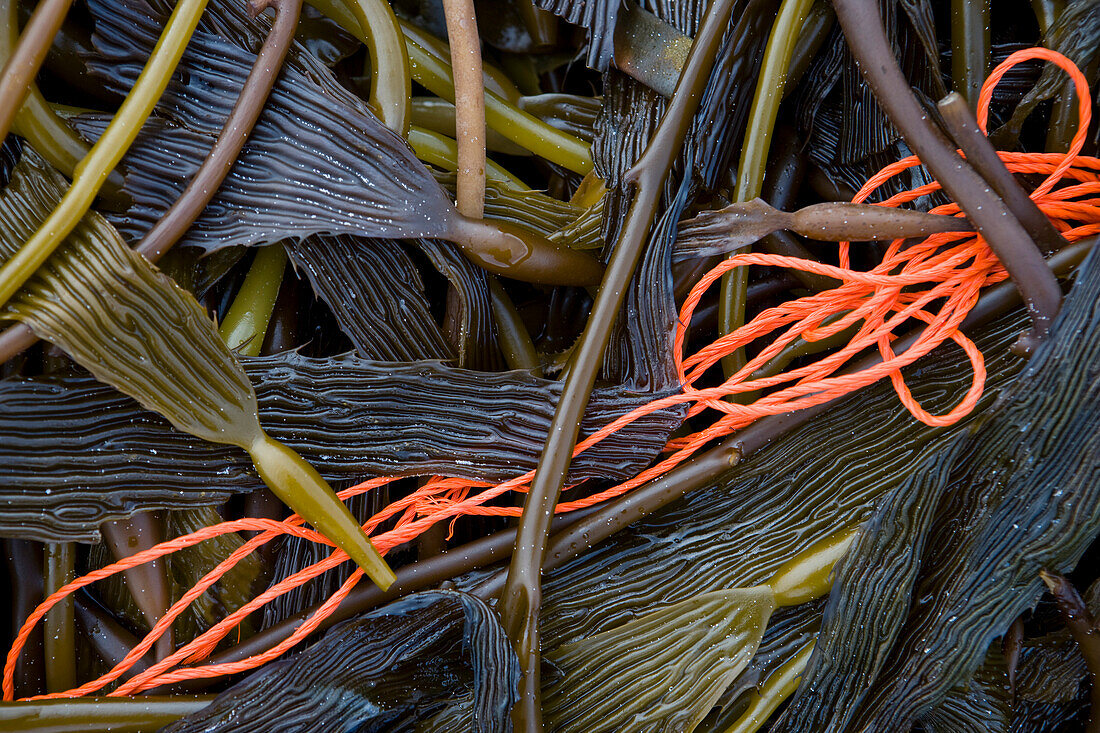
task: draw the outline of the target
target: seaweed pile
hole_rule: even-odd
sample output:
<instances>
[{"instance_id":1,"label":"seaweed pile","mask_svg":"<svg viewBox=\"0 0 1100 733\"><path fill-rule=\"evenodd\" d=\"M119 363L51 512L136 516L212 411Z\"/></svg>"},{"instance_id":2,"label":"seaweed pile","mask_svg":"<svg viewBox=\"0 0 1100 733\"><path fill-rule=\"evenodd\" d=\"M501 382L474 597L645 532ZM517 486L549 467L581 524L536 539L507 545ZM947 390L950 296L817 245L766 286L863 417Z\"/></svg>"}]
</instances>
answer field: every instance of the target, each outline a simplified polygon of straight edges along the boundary
<instances>
[{"instance_id":1,"label":"seaweed pile","mask_svg":"<svg viewBox=\"0 0 1100 733\"><path fill-rule=\"evenodd\" d=\"M0 513L8 603L0 731L829 731L1100 731L1100 253L1100 164L1093 95L1100 87L1100 2L1090 0L309 0L0 0Z\"/></svg>"}]
</instances>

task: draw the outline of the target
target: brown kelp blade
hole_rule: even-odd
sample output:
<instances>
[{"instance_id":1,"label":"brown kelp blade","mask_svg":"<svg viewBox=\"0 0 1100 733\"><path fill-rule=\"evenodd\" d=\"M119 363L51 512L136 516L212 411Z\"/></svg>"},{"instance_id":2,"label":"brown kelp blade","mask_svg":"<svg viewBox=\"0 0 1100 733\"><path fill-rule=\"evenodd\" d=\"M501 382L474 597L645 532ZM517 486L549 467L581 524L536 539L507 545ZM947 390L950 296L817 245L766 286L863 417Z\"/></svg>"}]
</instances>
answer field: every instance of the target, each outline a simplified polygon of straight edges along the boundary
<instances>
[{"instance_id":1,"label":"brown kelp blade","mask_svg":"<svg viewBox=\"0 0 1100 733\"><path fill-rule=\"evenodd\" d=\"M888 241L901 238L922 237L944 232L970 232L974 229L966 219L930 214L918 211L861 204L834 202L816 204L791 212L779 211L760 199L737 203L719 210L704 212L682 224L676 244L676 258L697 257L730 252L780 230L789 230L811 239L825 241Z\"/></svg>"},{"instance_id":2,"label":"brown kelp blade","mask_svg":"<svg viewBox=\"0 0 1100 733\"><path fill-rule=\"evenodd\" d=\"M382 587L392 582L392 573L349 512L327 484L298 455L270 438L260 427L255 393L248 378L196 300L126 246L105 220L93 213L85 217L66 243L47 261L9 304L6 316L26 323L41 337L58 345L101 381L111 385L168 419L176 428L209 441L239 446L249 452L263 477L281 498L340 546ZM65 181L28 147L0 199L0 254L9 258L55 206L65 188Z\"/></svg>"}]
</instances>

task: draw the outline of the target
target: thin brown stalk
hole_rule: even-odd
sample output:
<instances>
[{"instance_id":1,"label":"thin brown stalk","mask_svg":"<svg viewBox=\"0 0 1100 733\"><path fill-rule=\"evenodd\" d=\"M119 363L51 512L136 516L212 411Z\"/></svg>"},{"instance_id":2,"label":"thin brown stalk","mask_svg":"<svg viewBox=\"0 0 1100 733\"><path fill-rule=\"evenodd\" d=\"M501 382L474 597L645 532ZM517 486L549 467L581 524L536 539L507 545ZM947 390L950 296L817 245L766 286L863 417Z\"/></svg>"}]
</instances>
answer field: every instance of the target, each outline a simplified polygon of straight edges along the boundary
<instances>
[{"instance_id":1,"label":"thin brown stalk","mask_svg":"<svg viewBox=\"0 0 1100 733\"><path fill-rule=\"evenodd\" d=\"M145 617L149 627L153 627L168 610L171 602L171 594L165 560L158 559L123 571L127 589ZM101 525L101 532L116 560L120 560L152 547L164 540L164 519L151 511L139 512L128 518L107 522ZM158 638L154 653L158 661L172 653L174 646L171 626L167 633Z\"/></svg>"},{"instance_id":2,"label":"thin brown stalk","mask_svg":"<svg viewBox=\"0 0 1100 733\"><path fill-rule=\"evenodd\" d=\"M1061 305L1061 288L1043 263L1042 254L1003 202L967 162L958 156L953 145L945 139L921 107L896 61L883 26L878 2L874 0L834 0L834 7L848 43L862 74L872 89L878 101L911 148L967 215L994 252L1022 293L1033 320L1031 343L1044 337Z\"/></svg>"},{"instance_id":3,"label":"thin brown stalk","mask_svg":"<svg viewBox=\"0 0 1100 733\"><path fill-rule=\"evenodd\" d=\"M520 695L513 717L518 732L533 733L542 730L539 635L538 617L541 604L541 570L550 522L576 445L581 415L584 411L616 319L652 225L665 178L679 152L711 71L734 4L731 0L712 0L666 113L644 153L625 178L634 187L634 197L578 347L575 361L567 377L524 507L508 578L499 606L504 625L515 645L523 672Z\"/></svg>"},{"instance_id":4,"label":"thin brown stalk","mask_svg":"<svg viewBox=\"0 0 1100 733\"><path fill-rule=\"evenodd\" d=\"M443 0L454 77L458 160L456 207L462 215L476 219L482 218L484 211L486 152L485 107L480 39L472 0Z\"/></svg>"},{"instance_id":5,"label":"thin brown stalk","mask_svg":"<svg viewBox=\"0 0 1100 733\"><path fill-rule=\"evenodd\" d=\"M18 45L0 73L0 141L7 136L15 119L46 56L52 42L59 30L71 5L73 0L42 0L37 6L21 36Z\"/></svg>"},{"instance_id":6,"label":"thin brown stalk","mask_svg":"<svg viewBox=\"0 0 1100 733\"><path fill-rule=\"evenodd\" d=\"M737 463L828 408L832 402L806 410L765 418L666 474L613 501L553 518L544 571L564 564L625 527L652 514L691 491L712 484ZM452 549L444 554L397 569L395 582L386 592L372 584L361 584L318 626L319 631L411 592L435 586L444 581L507 558L515 544L516 530L509 529ZM305 620L319 609L320 603L258 633L243 642L209 658L208 664L234 662L262 652L287 638ZM964 331L981 325L1020 303L1019 293L1010 282L986 291L961 327ZM1069 246L1049 260L1050 269L1063 276L1081 261L1096 242L1096 237ZM472 591L485 600L499 595L508 573L503 568ZM917 338L914 333L894 346L899 353ZM856 364L853 368L866 368L880 361L877 355ZM181 687L197 689L210 683L208 679Z\"/></svg>"},{"instance_id":7,"label":"thin brown stalk","mask_svg":"<svg viewBox=\"0 0 1100 733\"><path fill-rule=\"evenodd\" d=\"M1072 636L1077 643L1091 676L1090 715L1085 729L1087 733L1100 733L1100 632L1093 617L1075 587L1063 575L1043 571L1039 574L1054 598L1064 621Z\"/></svg>"},{"instance_id":8,"label":"thin brown stalk","mask_svg":"<svg viewBox=\"0 0 1100 733\"><path fill-rule=\"evenodd\" d=\"M1025 191L1011 172L1007 169L987 136L983 134L973 113L963 98L956 93L951 93L937 104L950 134L975 170L982 176L1003 200L1005 204L1027 232L1044 251L1051 252L1064 248L1068 243Z\"/></svg>"}]
</instances>

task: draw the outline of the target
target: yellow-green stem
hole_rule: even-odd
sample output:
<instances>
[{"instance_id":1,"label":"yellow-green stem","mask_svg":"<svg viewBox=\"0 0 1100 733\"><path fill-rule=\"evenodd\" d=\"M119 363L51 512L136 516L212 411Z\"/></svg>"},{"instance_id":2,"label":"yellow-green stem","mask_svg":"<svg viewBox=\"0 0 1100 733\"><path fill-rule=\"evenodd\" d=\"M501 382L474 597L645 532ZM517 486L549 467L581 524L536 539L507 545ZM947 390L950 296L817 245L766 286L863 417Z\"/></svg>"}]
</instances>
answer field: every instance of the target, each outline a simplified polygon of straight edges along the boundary
<instances>
[{"instance_id":1,"label":"yellow-green stem","mask_svg":"<svg viewBox=\"0 0 1100 733\"><path fill-rule=\"evenodd\" d=\"M44 622L44 645L47 691L53 693L66 691L76 686L75 671L76 665L74 607L74 598L70 595L54 605L47 613ZM46 543L44 547L45 592L48 596L75 578L75 545L71 543Z\"/></svg>"},{"instance_id":2,"label":"yellow-green stem","mask_svg":"<svg viewBox=\"0 0 1100 733\"><path fill-rule=\"evenodd\" d=\"M136 137L167 85L205 8L207 0L180 0L173 12L146 65L114 118L92 149L75 167L73 183L59 204L26 244L0 268L0 306L5 304L64 240L89 209L96 195Z\"/></svg>"},{"instance_id":3,"label":"yellow-green stem","mask_svg":"<svg viewBox=\"0 0 1100 733\"><path fill-rule=\"evenodd\" d=\"M846 529L822 540L792 558L777 570L767 584L775 595L777 606L784 607L798 605L819 598L828 592L832 584L832 572L835 565L844 555L856 537L856 529Z\"/></svg>"},{"instance_id":4,"label":"yellow-green stem","mask_svg":"<svg viewBox=\"0 0 1100 733\"><path fill-rule=\"evenodd\" d=\"M310 4L333 19L366 45L371 65L371 87L369 103L379 118L387 127L404 136L410 124L409 101L411 94L411 81L408 52L400 26L389 3L384 0L309 0Z\"/></svg>"},{"instance_id":5,"label":"yellow-green stem","mask_svg":"<svg viewBox=\"0 0 1100 733\"><path fill-rule=\"evenodd\" d=\"M752 733L761 728L776 709L794 693L800 683L802 674L814 649L814 642L809 642L764 681L763 685L759 686L749 694L749 702L747 708L734 724L726 729L725 733Z\"/></svg>"},{"instance_id":6,"label":"yellow-green stem","mask_svg":"<svg viewBox=\"0 0 1100 733\"><path fill-rule=\"evenodd\" d=\"M346 507L316 470L291 449L262 433L247 449L261 478L294 512L309 520L320 533L333 540L384 591L396 580L394 574Z\"/></svg>"},{"instance_id":7,"label":"yellow-green stem","mask_svg":"<svg viewBox=\"0 0 1100 733\"><path fill-rule=\"evenodd\" d=\"M245 356L255 356L259 355L281 285L287 258L282 244L272 244L259 249L241 286L219 328L219 332L229 348Z\"/></svg>"},{"instance_id":8,"label":"yellow-green stem","mask_svg":"<svg viewBox=\"0 0 1100 733\"><path fill-rule=\"evenodd\" d=\"M413 125L409 130L408 139L409 145L421 160L448 171L456 171L458 167L458 147L455 140L444 135ZM488 179L499 182L509 187L525 191L531 189L514 175L493 161L487 160L485 172Z\"/></svg>"},{"instance_id":9,"label":"yellow-green stem","mask_svg":"<svg viewBox=\"0 0 1100 733\"><path fill-rule=\"evenodd\" d=\"M771 139L780 103L783 99L787 76L799 34L814 0L784 0L770 34L750 112L740 162L738 168L735 201L742 202L758 197L762 188ZM748 268L740 267L722 277L719 307L720 328L723 333L731 333L744 324L748 277ZM740 349L723 360L723 369L728 377L745 365L744 351Z\"/></svg>"},{"instance_id":10,"label":"yellow-green stem","mask_svg":"<svg viewBox=\"0 0 1100 733\"><path fill-rule=\"evenodd\" d=\"M516 89L515 101L509 101L487 85L485 92L486 124L514 143L535 154L575 172L586 173L593 168L589 143L557 129L520 109L516 104L520 95ZM446 55L439 55L439 48L432 49L423 38L423 30L414 37L404 25L413 78L434 94L453 103L455 101L453 72Z\"/></svg>"}]
</instances>

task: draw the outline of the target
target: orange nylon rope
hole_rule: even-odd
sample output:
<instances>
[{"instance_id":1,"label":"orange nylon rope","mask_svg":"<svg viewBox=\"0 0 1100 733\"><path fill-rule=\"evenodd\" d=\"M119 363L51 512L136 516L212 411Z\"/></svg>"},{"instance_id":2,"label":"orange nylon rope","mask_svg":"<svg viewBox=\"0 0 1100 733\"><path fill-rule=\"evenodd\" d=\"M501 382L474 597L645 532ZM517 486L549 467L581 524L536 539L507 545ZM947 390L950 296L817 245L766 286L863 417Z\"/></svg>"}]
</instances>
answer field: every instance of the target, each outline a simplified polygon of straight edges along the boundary
<instances>
[{"instance_id":1,"label":"orange nylon rope","mask_svg":"<svg viewBox=\"0 0 1100 733\"><path fill-rule=\"evenodd\" d=\"M984 288L1008 277L982 239L974 234L939 234L917 243L892 242L879 265L866 272L850 269L847 243L840 243L840 266L768 254L736 254L705 275L685 300L674 338L673 355L683 392L651 402L611 422L578 444L575 456L647 413L687 403L689 418L711 409L719 415L710 427L667 443L666 457L629 480L594 495L558 504L557 512L566 512L611 499L664 474L712 441L726 436L759 418L813 406L848 394L888 377L904 406L918 420L934 426L950 425L970 412L981 397L985 376L983 355L958 328ZM1031 58L1055 62L1073 78L1079 101L1079 127L1068 154L999 153L1013 173L1048 176L1030 195L1068 241L1100 233L1100 159L1080 155L1091 119L1091 100L1085 76L1065 57L1048 49L1035 48L1014 53L987 79L979 98L979 122L984 132L993 88L1011 66ZM244 519L221 523L169 541L76 579L49 596L24 622L7 656L3 676L4 700L13 700L15 663L33 628L57 601L91 583L218 535L245 530L260 530L187 592L120 663L97 679L69 691L27 698L31 700L88 695L122 678L184 609L249 553L280 535L293 535L332 546L326 538L303 527L296 514L285 521ZM363 577L359 569L284 641L262 653L234 663L194 666L212 653L218 643L250 613L348 559L335 548L329 557L279 582L164 659L119 685L109 696L131 695L161 685L246 672L278 657L312 634ZM838 279L840 286L768 309L749 323L685 359L683 352L688 323L706 290L727 271L754 264L799 269ZM525 491L534 471L495 485L458 478L435 477L409 495L387 506L363 525L381 553L409 541L438 522L466 515L519 516L519 507L485 506L489 501L510 491ZM912 396L899 371L950 339L962 348L973 366L973 382L961 402L944 415L929 415ZM795 340L815 341L855 327L856 333L846 345L816 361L774 376L753 379L752 374ZM727 354L769 335L773 340L743 368L718 387L697 388L695 383ZM861 202L886 181L921 162L914 156L890 165L869 180L854 199ZM912 346L899 356L890 347L896 331L914 318L928 325ZM876 346L884 359L878 366L854 373L838 373L854 356ZM882 206L898 206L940 189L935 182L891 197ZM339 493L343 500L391 482L394 476L371 479ZM747 406L726 400L731 395L772 390ZM959 216L959 207L952 203L933 209L935 213ZM394 528L375 534L379 527L393 518Z\"/></svg>"}]
</instances>

